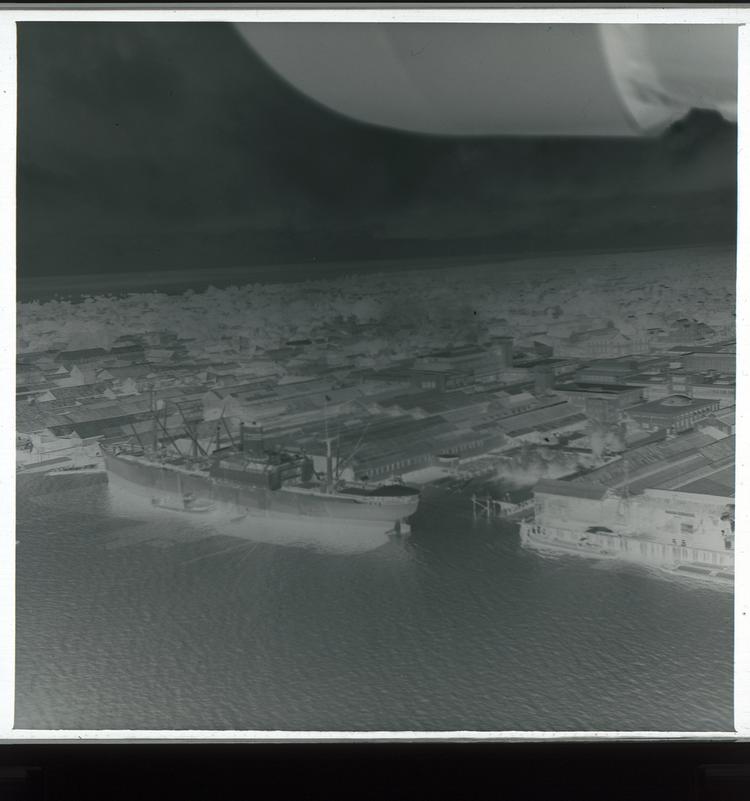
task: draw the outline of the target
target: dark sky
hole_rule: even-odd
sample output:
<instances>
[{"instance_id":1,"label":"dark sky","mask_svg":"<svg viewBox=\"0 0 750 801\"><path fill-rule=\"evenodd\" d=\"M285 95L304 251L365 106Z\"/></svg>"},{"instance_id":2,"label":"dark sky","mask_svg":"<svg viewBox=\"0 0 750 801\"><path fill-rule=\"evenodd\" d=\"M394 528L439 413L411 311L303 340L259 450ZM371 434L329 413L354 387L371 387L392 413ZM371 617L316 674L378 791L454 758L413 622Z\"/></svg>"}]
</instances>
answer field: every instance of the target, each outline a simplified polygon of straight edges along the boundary
<instances>
[{"instance_id":1,"label":"dark sky","mask_svg":"<svg viewBox=\"0 0 750 801\"><path fill-rule=\"evenodd\" d=\"M654 247L733 241L735 236L736 128L712 113L696 112L658 139L463 138L429 137L367 126L339 116L309 100L278 78L243 42L230 25L210 23L58 23L19 24L18 264L20 276L209 267L336 259Z\"/></svg>"}]
</instances>

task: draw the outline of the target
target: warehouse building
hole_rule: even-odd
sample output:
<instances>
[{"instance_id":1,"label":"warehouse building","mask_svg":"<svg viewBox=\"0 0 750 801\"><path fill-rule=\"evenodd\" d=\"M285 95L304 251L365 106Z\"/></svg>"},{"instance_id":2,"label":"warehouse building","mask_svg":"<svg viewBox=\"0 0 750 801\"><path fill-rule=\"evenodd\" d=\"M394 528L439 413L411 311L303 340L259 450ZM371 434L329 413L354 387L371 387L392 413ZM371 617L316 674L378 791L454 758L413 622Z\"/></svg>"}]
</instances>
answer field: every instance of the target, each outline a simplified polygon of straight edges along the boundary
<instances>
[{"instance_id":1,"label":"warehouse building","mask_svg":"<svg viewBox=\"0 0 750 801\"><path fill-rule=\"evenodd\" d=\"M660 399L646 402L627 408L626 415L629 419L648 430L664 429L669 433L675 433L690 429L698 422L720 408L720 401L711 399L694 399L686 395L673 395Z\"/></svg>"}]
</instances>

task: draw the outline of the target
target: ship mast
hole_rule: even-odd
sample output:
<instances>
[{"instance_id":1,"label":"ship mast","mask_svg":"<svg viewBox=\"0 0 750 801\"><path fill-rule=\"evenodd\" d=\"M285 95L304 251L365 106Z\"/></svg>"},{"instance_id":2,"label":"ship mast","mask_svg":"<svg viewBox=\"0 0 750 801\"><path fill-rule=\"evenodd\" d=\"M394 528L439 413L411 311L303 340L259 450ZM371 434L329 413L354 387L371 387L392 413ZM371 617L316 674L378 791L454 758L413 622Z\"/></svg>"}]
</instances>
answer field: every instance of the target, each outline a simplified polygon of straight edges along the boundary
<instances>
[{"instance_id":1,"label":"ship mast","mask_svg":"<svg viewBox=\"0 0 750 801\"><path fill-rule=\"evenodd\" d=\"M153 382L150 386L150 404L153 421L152 434L152 447L155 453L158 448L158 438L157 417L157 413L155 397L155 390Z\"/></svg>"},{"instance_id":2,"label":"ship mast","mask_svg":"<svg viewBox=\"0 0 750 801\"><path fill-rule=\"evenodd\" d=\"M329 435L328 414L328 408L327 404L329 399L328 395L324 392L324 418L325 432L326 454L326 492L331 492L333 488L334 477L333 474L333 461L331 444L332 440Z\"/></svg>"},{"instance_id":3,"label":"ship mast","mask_svg":"<svg viewBox=\"0 0 750 801\"><path fill-rule=\"evenodd\" d=\"M167 439L171 444L180 456L184 456L177 443L168 428L168 421L167 402L165 398L163 407L164 409L164 421L157 418L158 425L162 430Z\"/></svg>"},{"instance_id":4,"label":"ship mast","mask_svg":"<svg viewBox=\"0 0 750 801\"><path fill-rule=\"evenodd\" d=\"M627 452L623 453L623 477L624 479L620 495L621 495L621 503L620 505L621 513L627 513L630 505L630 489L629 484L630 480L629 463Z\"/></svg>"},{"instance_id":5,"label":"ship mast","mask_svg":"<svg viewBox=\"0 0 750 801\"><path fill-rule=\"evenodd\" d=\"M345 466L350 462L360 449L372 421L372 416L370 415L367 420L365 425L354 447L344 459L337 458L336 471L336 477L338 478L341 474ZM355 402L361 406L367 411L369 415L369 411L365 405L360 402L362 401L355 400Z\"/></svg>"},{"instance_id":6,"label":"ship mast","mask_svg":"<svg viewBox=\"0 0 750 801\"><path fill-rule=\"evenodd\" d=\"M184 424L185 424L185 431L192 442L192 458L197 459L199 454L206 457L207 453L199 443L198 434L198 425L192 426L187 419L180 403L175 402L175 405L180 414Z\"/></svg>"},{"instance_id":7,"label":"ship mast","mask_svg":"<svg viewBox=\"0 0 750 801\"><path fill-rule=\"evenodd\" d=\"M139 445L144 452L146 451L137 430L135 423L131 420L130 424L136 439Z\"/></svg>"},{"instance_id":8,"label":"ship mast","mask_svg":"<svg viewBox=\"0 0 750 801\"><path fill-rule=\"evenodd\" d=\"M332 441L331 437L326 436L325 440L326 444L326 491L331 492L333 488L334 477L333 470L333 458L331 445Z\"/></svg>"}]
</instances>

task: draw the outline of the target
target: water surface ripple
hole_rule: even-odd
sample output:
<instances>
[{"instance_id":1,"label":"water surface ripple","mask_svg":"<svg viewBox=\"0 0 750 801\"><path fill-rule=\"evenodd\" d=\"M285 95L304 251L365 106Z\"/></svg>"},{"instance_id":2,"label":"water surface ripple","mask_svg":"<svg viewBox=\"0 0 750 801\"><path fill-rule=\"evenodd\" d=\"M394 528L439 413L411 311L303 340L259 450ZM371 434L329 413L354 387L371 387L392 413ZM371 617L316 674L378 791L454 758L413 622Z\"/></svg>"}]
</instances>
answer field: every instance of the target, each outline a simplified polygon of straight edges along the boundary
<instances>
[{"instance_id":1,"label":"water surface ripple","mask_svg":"<svg viewBox=\"0 0 750 801\"><path fill-rule=\"evenodd\" d=\"M732 726L732 595L712 589L655 577L639 569L597 565L574 557L548 558L521 550L513 528L470 522L464 501L420 513L417 530L408 543L395 541L368 553L345 555L211 536L212 531L188 530L181 516L156 524L112 512L106 484L18 498L16 727L54 729L356 730L663 730L686 731L730 730Z\"/></svg>"}]
</instances>

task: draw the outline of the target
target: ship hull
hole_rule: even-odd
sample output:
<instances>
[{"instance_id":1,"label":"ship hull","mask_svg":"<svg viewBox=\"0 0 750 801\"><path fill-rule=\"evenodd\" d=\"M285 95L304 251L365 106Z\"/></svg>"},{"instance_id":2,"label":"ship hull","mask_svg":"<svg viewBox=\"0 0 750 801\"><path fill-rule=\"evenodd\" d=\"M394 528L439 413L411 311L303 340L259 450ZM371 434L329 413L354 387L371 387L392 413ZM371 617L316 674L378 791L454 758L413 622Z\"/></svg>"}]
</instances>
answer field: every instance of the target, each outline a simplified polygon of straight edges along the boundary
<instances>
[{"instance_id":1,"label":"ship hull","mask_svg":"<svg viewBox=\"0 0 750 801\"><path fill-rule=\"evenodd\" d=\"M288 533L324 534L327 541L337 542L374 532L386 535L398 530L404 531L408 528L407 520L417 509L419 497L370 499L366 497L318 493L285 488L274 490L222 481L194 471L141 462L131 458L107 454L105 460L110 487L114 495L126 504L139 501L163 513L171 509L180 509L185 494L189 493L200 503L210 502L215 508L210 513L190 517L210 518L214 523L231 523L238 534L244 528L257 534L259 521L276 522Z\"/></svg>"},{"instance_id":2,"label":"ship hull","mask_svg":"<svg viewBox=\"0 0 750 801\"><path fill-rule=\"evenodd\" d=\"M521 544L527 548L559 554L574 555L596 559L609 559L638 564L658 569L666 574L732 587L734 583L734 555L732 551L721 551L692 547L682 547L637 537L604 532L592 533L558 527L542 526L533 522L525 522L520 525Z\"/></svg>"}]
</instances>

